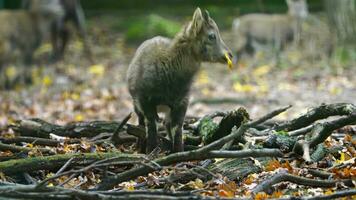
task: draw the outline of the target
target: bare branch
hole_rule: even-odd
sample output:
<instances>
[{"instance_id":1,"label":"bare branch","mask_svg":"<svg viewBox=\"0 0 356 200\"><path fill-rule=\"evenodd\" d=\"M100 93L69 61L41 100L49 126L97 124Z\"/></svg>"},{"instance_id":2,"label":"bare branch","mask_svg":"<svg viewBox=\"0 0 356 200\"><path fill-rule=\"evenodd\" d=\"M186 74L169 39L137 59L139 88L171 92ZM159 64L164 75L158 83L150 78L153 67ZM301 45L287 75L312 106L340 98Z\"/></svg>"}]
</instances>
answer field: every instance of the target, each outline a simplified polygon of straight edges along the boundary
<instances>
[{"instance_id":1,"label":"bare branch","mask_svg":"<svg viewBox=\"0 0 356 200\"><path fill-rule=\"evenodd\" d=\"M274 185L285 181L291 182L296 184L301 185L316 187L335 187L337 183L341 182L347 185L352 186L352 180L350 179L336 180L321 180L306 178L290 174L289 175L286 171L281 173L276 174L273 176L268 178L258 185L251 191L255 194L256 194L260 192L265 191L270 188Z\"/></svg>"}]
</instances>

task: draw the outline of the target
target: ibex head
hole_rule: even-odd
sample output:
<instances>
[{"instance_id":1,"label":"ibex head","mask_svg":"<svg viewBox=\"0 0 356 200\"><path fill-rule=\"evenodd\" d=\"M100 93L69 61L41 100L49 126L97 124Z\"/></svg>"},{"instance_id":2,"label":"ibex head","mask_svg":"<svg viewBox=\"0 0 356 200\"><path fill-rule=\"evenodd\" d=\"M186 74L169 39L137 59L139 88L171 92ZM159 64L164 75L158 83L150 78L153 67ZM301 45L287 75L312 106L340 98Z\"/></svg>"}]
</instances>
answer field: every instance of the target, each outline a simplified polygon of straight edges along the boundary
<instances>
[{"instance_id":1,"label":"ibex head","mask_svg":"<svg viewBox=\"0 0 356 200\"><path fill-rule=\"evenodd\" d=\"M203 13L200 8L197 8L194 13L193 17L186 29L185 33L194 43L194 49L195 53L199 56L202 61L213 62L217 62L226 63L232 56L230 49L226 45L222 39L217 25L213 19L209 15L208 11L204 10Z\"/></svg>"},{"instance_id":2,"label":"ibex head","mask_svg":"<svg viewBox=\"0 0 356 200\"><path fill-rule=\"evenodd\" d=\"M306 0L286 0L288 7L288 12L291 16L303 19L307 17L308 15L308 8Z\"/></svg>"}]
</instances>

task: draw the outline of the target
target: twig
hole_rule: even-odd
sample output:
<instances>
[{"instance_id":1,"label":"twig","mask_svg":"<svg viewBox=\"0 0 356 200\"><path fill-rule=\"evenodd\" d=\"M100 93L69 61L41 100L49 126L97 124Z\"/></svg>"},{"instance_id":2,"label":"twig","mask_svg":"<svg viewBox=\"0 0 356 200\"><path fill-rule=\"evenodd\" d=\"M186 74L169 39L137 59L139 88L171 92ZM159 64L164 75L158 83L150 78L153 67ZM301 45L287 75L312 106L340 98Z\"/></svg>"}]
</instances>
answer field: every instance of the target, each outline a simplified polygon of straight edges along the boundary
<instances>
[{"instance_id":1,"label":"twig","mask_svg":"<svg viewBox=\"0 0 356 200\"><path fill-rule=\"evenodd\" d=\"M280 114L284 112L293 106L291 105L284 107L273 111L262 117L255 121L251 122L249 126L253 127L263 123L270 119L271 119Z\"/></svg>"},{"instance_id":2,"label":"twig","mask_svg":"<svg viewBox=\"0 0 356 200\"><path fill-rule=\"evenodd\" d=\"M120 133L120 131L126 124L131 117L132 115L132 113L129 113L121 122L117 128L114 132L111 138L111 140L115 146L116 145L119 144L120 140L119 131Z\"/></svg>"},{"instance_id":3,"label":"twig","mask_svg":"<svg viewBox=\"0 0 356 200\"><path fill-rule=\"evenodd\" d=\"M71 163L74 159L73 157L71 158L54 174L57 175L63 172Z\"/></svg>"},{"instance_id":4,"label":"twig","mask_svg":"<svg viewBox=\"0 0 356 200\"><path fill-rule=\"evenodd\" d=\"M118 157L107 158L103 160L99 160L87 166L80 169L76 170L73 169L65 172L59 173L57 173L54 175L45 179L39 183L38 182L37 187L41 187L45 185L46 183L50 181L69 174L79 174L89 170L96 167L112 166L116 165L127 164L138 164L142 163L142 160L134 161L115 161L122 158L118 156Z\"/></svg>"},{"instance_id":5,"label":"twig","mask_svg":"<svg viewBox=\"0 0 356 200\"><path fill-rule=\"evenodd\" d=\"M313 125L308 125L310 126L304 127L303 128L288 132L288 135L291 136L296 136L303 135L311 131L314 127Z\"/></svg>"},{"instance_id":6,"label":"twig","mask_svg":"<svg viewBox=\"0 0 356 200\"><path fill-rule=\"evenodd\" d=\"M0 141L7 144L18 143L23 143L21 142L30 143L36 145L52 146L56 146L60 144L61 142L56 140L43 138L33 137L17 136L19 137L9 138L0 138ZM80 140L78 139L70 139L67 141L64 142L70 144L76 143L80 143Z\"/></svg>"}]
</instances>

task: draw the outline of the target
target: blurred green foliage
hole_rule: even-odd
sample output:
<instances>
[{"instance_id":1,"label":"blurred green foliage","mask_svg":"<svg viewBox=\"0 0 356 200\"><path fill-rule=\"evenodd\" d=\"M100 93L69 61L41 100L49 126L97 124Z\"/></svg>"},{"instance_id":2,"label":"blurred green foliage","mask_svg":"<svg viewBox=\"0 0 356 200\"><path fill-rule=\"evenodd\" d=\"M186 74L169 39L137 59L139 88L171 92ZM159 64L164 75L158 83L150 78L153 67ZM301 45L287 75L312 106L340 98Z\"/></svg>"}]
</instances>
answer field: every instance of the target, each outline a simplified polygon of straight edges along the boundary
<instances>
[{"instance_id":1,"label":"blurred green foliage","mask_svg":"<svg viewBox=\"0 0 356 200\"><path fill-rule=\"evenodd\" d=\"M285 0L193 0L128 0L82 0L81 2L85 10L119 10L138 9L145 10L149 9L151 10L156 8L165 7L172 9L183 6L188 7L196 7L198 6L206 8L211 6L226 7L240 7L242 13L249 12L263 11L264 12L279 12L285 9ZM309 0L308 2L309 6L312 11L317 11L323 9L323 0ZM3 0L5 8L18 8L20 4L21 0Z\"/></svg>"},{"instance_id":2,"label":"blurred green foliage","mask_svg":"<svg viewBox=\"0 0 356 200\"><path fill-rule=\"evenodd\" d=\"M167 19L155 14L150 14L148 17L144 18L138 18L134 21L130 21L130 22L127 27L127 30L125 34L125 39L130 42L141 41L145 39L153 37L158 35L172 38L180 29L181 26L180 23Z\"/></svg>"},{"instance_id":3,"label":"blurred green foliage","mask_svg":"<svg viewBox=\"0 0 356 200\"><path fill-rule=\"evenodd\" d=\"M332 58L334 63L335 63L338 65L348 68L354 67L355 66L351 66L350 63L355 63L356 61L356 47L354 46L350 46L338 45L335 50Z\"/></svg>"}]
</instances>

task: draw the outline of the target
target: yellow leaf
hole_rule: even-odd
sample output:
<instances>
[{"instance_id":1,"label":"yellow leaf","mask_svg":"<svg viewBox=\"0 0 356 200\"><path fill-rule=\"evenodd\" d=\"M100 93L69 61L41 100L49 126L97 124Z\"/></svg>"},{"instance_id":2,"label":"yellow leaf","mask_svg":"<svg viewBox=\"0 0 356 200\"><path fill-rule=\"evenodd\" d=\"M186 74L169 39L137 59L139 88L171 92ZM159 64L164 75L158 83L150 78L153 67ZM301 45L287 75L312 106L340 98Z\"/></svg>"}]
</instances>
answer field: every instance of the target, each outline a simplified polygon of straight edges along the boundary
<instances>
[{"instance_id":1,"label":"yellow leaf","mask_svg":"<svg viewBox=\"0 0 356 200\"><path fill-rule=\"evenodd\" d=\"M48 187L53 187L55 185L52 183L47 184Z\"/></svg>"},{"instance_id":2,"label":"yellow leaf","mask_svg":"<svg viewBox=\"0 0 356 200\"><path fill-rule=\"evenodd\" d=\"M101 76L103 75L105 71L105 67L101 64L96 64L98 65L94 65L90 66L89 71L89 73L94 75Z\"/></svg>"},{"instance_id":3,"label":"yellow leaf","mask_svg":"<svg viewBox=\"0 0 356 200\"><path fill-rule=\"evenodd\" d=\"M188 185L190 188L196 189L200 189L204 188L204 184L202 180L197 178L197 179L194 180L196 181L192 181L188 182L187 186Z\"/></svg>"},{"instance_id":4,"label":"yellow leaf","mask_svg":"<svg viewBox=\"0 0 356 200\"><path fill-rule=\"evenodd\" d=\"M75 114L75 119L73 120L78 121L83 121L84 119L83 115L79 114L77 114L76 116Z\"/></svg>"},{"instance_id":5,"label":"yellow leaf","mask_svg":"<svg viewBox=\"0 0 356 200\"><path fill-rule=\"evenodd\" d=\"M206 71L205 70L201 70L198 75L197 79L197 83L200 85L203 85L209 83L209 78Z\"/></svg>"},{"instance_id":6,"label":"yellow leaf","mask_svg":"<svg viewBox=\"0 0 356 200\"><path fill-rule=\"evenodd\" d=\"M17 73L17 71L15 67L13 66L9 66L11 67L7 67L5 73L7 77L11 79L15 77Z\"/></svg>"},{"instance_id":7,"label":"yellow leaf","mask_svg":"<svg viewBox=\"0 0 356 200\"><path fill-rule=\"evenodd\" d=\"M228 181L230 182L220 184L219 186L218 184L219 194L220 196L225 197L234 197L235 195L236 190L237 188L236 183L233 181Z\"/></svg>"},{"instance_id":8,"label":"yellow leaf","mask_svg":"<svg viewBox=\"0 0 356 200\"><path fill-rule=\"evenodd\" d=\"M327 189L324 193L326 195L330 195L334 193L331 189Z\"/></svg>"},{"instance_id":9,"label":"yellow leaf","mask_svg":"<svg viewBox=\"0 0 356 200\"><path fill-rule=\"evenodd\" d=\"M227 60L228 67L231 71L233 67L232 61L229 56L227 51L225 54L226 61Z\"/></svg>"},{"instance_id":10,"label":"yellow leaf","mask_svg":"<svg viewBox=\"0 0 356 200\"><path fill-rule=\"evenodd\" d=\"M234 83L233 87L235 91L240 92L253 92L255 90L255 86L248 84L240 84L239 82L235 82L237 83Z\"/></svg>"},{"instance_id":11,"label":"yellow leaf","mask_svg":"<svg viewBox=\"0 0 356 200\"><path fill-rule=\"evenodd\" d=\"M271 196L274 198L279 198L284 194L280 191L274 191Z\"/></svg>"},{"instance_id":12,"label":"yellow leaf","mask_svg":"<svg viewBox=\"0 0 356 200\"><path fill-rule=\"evenodd\" d=\"M274 160L269 161L266 166L266 168L265 166L266 171L275 171L273 170L277 169L281 167L281 165L279 161L274 159Z\"/></svg>"},{"instance_id":13,"label":"yellow leaf","mask_svg":"<svg viewBox=\"0 0 356 200\"><path fill-rule=\"evenodd\" d=\"M42 80L42 84L47 87L51 85L52 85L53 81L51 77L47 75L45 76L44 76Z\"/></svg>"},{"instance_id":14,"label":"yellow leaf","mask_svg":"<svg viewBox=\"0 0 356 200\"><path fill-rule=\"evenodd\" d=\"M46 178L50 178L50 177L54 176L54 173L48 173L46 176Z\"/></svg>"},{"instance_id":15,"label":"yellow leaf","mask_svg":"<svg viewBox=\"0 0 356 200\"><path fill-rule=\"evenodd\" d=\"M206 96L208 96L210 93L211 95L211 93L210 89L206 88L203 88L202 90L202 94Z\"/></svg>"},{"instance_id":16,"label":"yellow leaf","mask_svg":"<svg viewBox=\"0 0 356 200\"><path fill-rule=\"evenodd\" d=\"M70 92L66 91L65 90L62 94L62 98L64 99L68 99L71 95L70 96Z\"/></svg>"},{"instance_id":17,"label":"yellow leaf","mask_svg":"<svg viewBox=\"0 0 356 200\"><path fill-rule=\"evenodd\" d=\"M80 99L80 95L77 93L73 93L72 92L71 97L73 100L76 100Z\"/></svg>"},{"instance_id":18,"label":"yellow leaf","mask_svg":"<svg viewBox=\"0 0 356 200\"><path fill-rule=\"evenodd\" d=\"M330 89L329 92L330 94L334 95L338 95L342 93L343 91L343 89L342 88L334 87Z\"/></svg>"},{"instance_id":19,"label":"yellow leaf","mask_svg":"<svg viewBox=\"0 0 356 200\"><path fill-rule=\"evenodd\" d=\"M50 52L52 51L52 45L50 43L46 43L42 45L36 50L35 54L37 55Z\"/></svg>"},{"instance_id":20,"label":"yellow leaf","mask_svg":"<svg viewBox=\"0 0 356 200\"><path fill-rule=\"evenodd\" d=\"M255 179L255 177L254 176L250 176L250 175L242 182L247 185L248 185L252 184Z\"/></svg>"},{"instance_id":21,"label":"yellow leaf","mask_svg":"<svg viewBox=\"0 0 356 200\"><path fill-rule=\"evenodd\" d=\"M73 47L79 51L82 50L84 45L82 44L84 43L79 40L77 40L77 41L73 43Z\"/></svg>"},{"instance_id":22,"label":"yellow leaf","mask_svg":"<svg viewBox=\"0 0 356 200\"><path fill-rule=\"evenodd\" d=\"M135 189L134 184L135 186L135 182L131 181L129 182L123 182L122 184L125 190L132 191L136 190Z\"/></svg>"},{"instance_id":23,"label":"yellow leaf","mask_svg":"<svg viewBox=\"0 0 356 200\"><path fill-rule=\"evenodd\" d=\"M234 194L229 191L221 190L219 190L219 196L222 197L231 197L229 198L234 197Z\"/></svg>"},{"instance_id":24,"label":"yellow leaf","mask_svg":"<svg viewBox=\"0 0 356 200\"><path fill-rule=\"evenodd\" d=\"M256 200L263 200L268 198L270 196L263 192L259 192L261 193L257 193L254 198Z\"/></svg>"},{"instance_id":25,"label":"yellow leaf","mask_svg":"<svg viewBox=\"0 0 356 200\"><path fill-rule=\"evenodd\" d=\"M31 148L33 148L33 144L32 143L28 143L27 145L26 143L26 147Z\"/></svg>"},{"instance_id":26,"label":"yellow leaf","mask_svg":"<svg viewBox=\"0 0 356 200\"><path fill-rule=\"evenodd\" d=\"M270 72L271 68L269 65L263 65L257 68L253 71L253 75L258 77L261 76L265 75L266 74L269 72Z\"/></svg>"}]
</instances>

